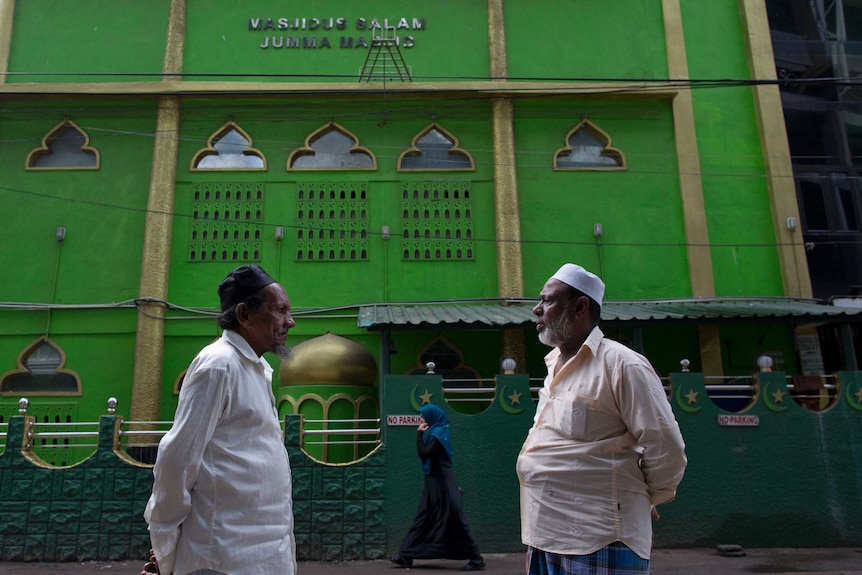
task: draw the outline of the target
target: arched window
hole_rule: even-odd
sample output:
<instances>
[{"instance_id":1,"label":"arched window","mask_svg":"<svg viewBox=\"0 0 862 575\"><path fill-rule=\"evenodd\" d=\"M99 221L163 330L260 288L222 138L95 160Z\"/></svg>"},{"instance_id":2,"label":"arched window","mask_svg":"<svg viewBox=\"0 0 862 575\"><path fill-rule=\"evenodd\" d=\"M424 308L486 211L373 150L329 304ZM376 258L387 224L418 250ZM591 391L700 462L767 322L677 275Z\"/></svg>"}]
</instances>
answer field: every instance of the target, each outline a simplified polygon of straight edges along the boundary
<instances>
[{"instance_id":1,"label":"arched window","mask_svg":"<svg viewBox=\"0 0 862 575\"><path fill-rule=\"evenodd\" d=\"M23 351L18 359L18 368L5 373L0 380L0 395L81 395L81 386L79 377L75 372L63 369L65 362L65 355L59 347L46 337L40 337Z\"/></svg>"},{"instance_id":2,"label":"arched window","mask_svg":"<svg viewBox=\"0 0 862 575\"><path fill-rule=\"evenodd\" d=\"M436 124L432 123L413 138L412 146L400 154L398 161L398 171L422 171L475 170L473 158L469 153L459 147L458 139Z\"/></svg>"},{"instance_id":3,"label":"arched window","mask_svg":"<svg viewBox=\"0 0 862 575\"><path fill-rule=\"evenodd\" d=\"M626 168L625 159L621 151L611 146L611 137L588 120L584 120L569 132L566 138L567 145L556 152L554 158L554 170L622 170Z\"/></svg>"},{"instance_id":4,"label":"arched window","mask_svg":"<svg viewBox=\"0 0 862 575\"><path fill-rule=\"evenodd\" d=\"M42 140L42 146L33 150L28 154L25 166L27 170L62 169L98 169L100 164L99 152L95 148L88 146L89 138L85 132L71 120L66 119L49 132Z\"/></svg>"},{"instance_id":5,"label":"arched window","mask_svg":"<svg viewBox=\"0 0 862 575\"><path fill-rule=\"evenodd\" d=\"M305 146L294 150L289 157L287 163L287 170L377 170L376 158L371 151L359 145L357 137L336 123L331 122L310 135L306 138Z\"/></svg>"},{"instance_id":6,"label":"arched window","mask_svg":"<svg viewBox=\"0 0 862 575\"><path fill-rule=\"evenodd\" d=\"M209 138L207 147L197 152L193 158L190 167L191 171L200 170L249 170L266 171L266 158L260 151L252 147L252 141L249 135L232 121L227 123L218 130Z\"/></svg>"}]
</instances>

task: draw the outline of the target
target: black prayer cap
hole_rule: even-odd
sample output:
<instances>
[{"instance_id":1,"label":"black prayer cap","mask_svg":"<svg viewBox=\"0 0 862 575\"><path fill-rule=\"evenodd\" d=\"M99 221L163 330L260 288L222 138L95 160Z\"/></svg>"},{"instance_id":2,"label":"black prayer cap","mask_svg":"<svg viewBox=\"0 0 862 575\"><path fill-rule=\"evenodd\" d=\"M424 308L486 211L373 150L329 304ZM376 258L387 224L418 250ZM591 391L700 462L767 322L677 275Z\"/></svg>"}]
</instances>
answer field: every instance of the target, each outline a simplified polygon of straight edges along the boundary
<instances>
[{"instance_id":1,"label":"black prayer cap","mask_svg":"<svg viewBox=\"0 0 862 575\"><path fill-rule=\"evenodd\" d=\"M218 292L222 312L246 299L260 290L277 281L270 276L258 265L244 265L236 268L227 275L218 286Z\"/></svg>"}]
</instances>

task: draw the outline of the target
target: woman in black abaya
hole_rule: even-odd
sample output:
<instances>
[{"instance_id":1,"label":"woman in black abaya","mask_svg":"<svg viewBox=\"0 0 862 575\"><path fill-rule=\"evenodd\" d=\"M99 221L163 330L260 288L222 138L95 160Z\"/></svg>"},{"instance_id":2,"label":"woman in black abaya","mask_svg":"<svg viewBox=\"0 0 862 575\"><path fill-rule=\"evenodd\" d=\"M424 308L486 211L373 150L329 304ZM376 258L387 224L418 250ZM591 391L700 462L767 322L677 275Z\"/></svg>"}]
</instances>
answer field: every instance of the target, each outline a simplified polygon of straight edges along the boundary
<instances>
[{"instance_id":1,"label":"woman in black abaya","mask_svg":"<svg viewBox=\"0 0 862 575\"><path fill-rule=\"evenodd\" d=\"M482 570L486 565L473 538L463 513L461 492L452 468L452 458L453 450L449 430L448 418L441 408L433 404L426 404L420 410L420 423L417 433L417 449L425 476L424 484L417 512L412 526L402 542L398 555L390 558L391 562L403 567L411 567L414 559L469 559L461 570L467 571Z\"/></svg>"}]
</instances>

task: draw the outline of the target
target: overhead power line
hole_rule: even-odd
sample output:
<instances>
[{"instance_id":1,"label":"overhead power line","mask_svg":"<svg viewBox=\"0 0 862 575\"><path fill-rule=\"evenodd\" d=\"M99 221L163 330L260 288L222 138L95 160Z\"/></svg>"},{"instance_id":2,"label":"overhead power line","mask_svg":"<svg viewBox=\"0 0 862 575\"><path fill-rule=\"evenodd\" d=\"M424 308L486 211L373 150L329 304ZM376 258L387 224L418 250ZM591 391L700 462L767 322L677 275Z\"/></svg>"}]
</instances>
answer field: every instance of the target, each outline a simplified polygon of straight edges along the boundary
<instances>
[{"instance_id":1,"label":"overhead power line","mask_svg":"<svg viewBox=\"0 0 862 575\"><path fill-rule=\"evenodd\" d=\"M804 247L807 243L801 240L797 242L744 242L722 243L713 242L705 243L675 242L621 242L589 240L585 241L541 239L523 240L517 242L522 245L552 245L585 246L608 248L618 247L635 248L675 248L696 247L719 248L775 248L781 246L791 246ZM201 221L191 214L169 211L156 211L141 207L125 206L80 198L66 198L54 196L46 193L28 191L4 186L0 186L0 191L54 201L66 202L74 204L95 206L115 210L146 214L150 213L178 218ZM273 230L277 227L293 230L314 231L330 231L328 227L311 225L307 222L302 226L286 222L252 222L256 225ZM852 237L845 240L833 240L817 243L817 245L862 245L862 239ZM483 238L474 236L471 241L477 243L489 243L500 244L511 243L513 240L500 240L496 238ZM365 232L370 236L383 236L382 232L369 231Z\"/></svg>"},{"instance_id":2,"label":"overhead power line","mask_svg":"<svg viewBox=\"0 0 862 575\"><path fill-rule=\"evenodd\" d=\"M680 88L774 85L822 85L853 86L862 85L862 79L849 77L834 77L757 79L745 78L669 78L611 77L492 76L464 75L414 75L413 82L491 82L579 83L639 84L645 87L655 86L664 87L668 85ZM6 71L1 74L11 79L28 78L124 78L193 80L202 78L249 79L313 79L330 81L341 79L351 82L357 81L357 74L262 72L258 73L240 72L196 72L192 73L130 72ZM397 83L385 83L385 91L394 91L405 90L409 86ZM503 89L518 88L501 83L499 87ZM368 86L374 88L375 83Z\"/></svg>"}]
</instances>

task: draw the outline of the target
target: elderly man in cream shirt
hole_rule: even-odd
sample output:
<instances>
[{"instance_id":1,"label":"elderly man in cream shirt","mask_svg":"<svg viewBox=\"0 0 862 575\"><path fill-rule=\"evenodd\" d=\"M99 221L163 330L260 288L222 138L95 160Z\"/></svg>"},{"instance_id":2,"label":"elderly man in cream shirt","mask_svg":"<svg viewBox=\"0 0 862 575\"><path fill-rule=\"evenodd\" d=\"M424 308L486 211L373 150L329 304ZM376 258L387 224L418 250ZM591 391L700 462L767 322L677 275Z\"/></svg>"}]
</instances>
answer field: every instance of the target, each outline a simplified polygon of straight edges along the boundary
<instances>
[{"instance_id":1,"label":"elderly man in cream shirt","mask_svg":"<svg viewBox=\"0 0 862 575\"><path fill-rule=\"evenodd\" d=\"M534 421L517 460L517 471L521 488L521 518L522 540L528 547L528 575L575 575L648 573L652 539L652 520L658 517L654 506L673 500L687 463L682 436L658 375L643 356L605 336L598 326L605 285L601 279L576 264L565 264L546 282L534 309L540 341L554 348L544 359L549 371L541 390Z\"/></svg>"},{"instance_id":2,"label":"elderly man in cream shirt","mask_svg":"<svg viewBox=\"0 0 862 575\"><path fill-rule=\"evenodd\" d=\"M259 266L253 265L235 268L218 286L222 310L217 322L224 331L220 339L203 349L192 362L183 381L173 426L160 443L154 471L153 492L145 511L154 557L144 570L170 575L294 575L296 568L293 528L291 472L271 387L272 367L261 357L266 351L287 355L285 341L289 329L295 325L290 313L291 306L284 289Z\"/></svg>"}]
</instances>

